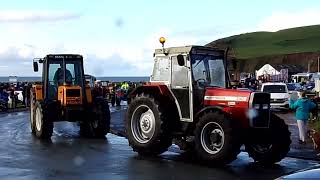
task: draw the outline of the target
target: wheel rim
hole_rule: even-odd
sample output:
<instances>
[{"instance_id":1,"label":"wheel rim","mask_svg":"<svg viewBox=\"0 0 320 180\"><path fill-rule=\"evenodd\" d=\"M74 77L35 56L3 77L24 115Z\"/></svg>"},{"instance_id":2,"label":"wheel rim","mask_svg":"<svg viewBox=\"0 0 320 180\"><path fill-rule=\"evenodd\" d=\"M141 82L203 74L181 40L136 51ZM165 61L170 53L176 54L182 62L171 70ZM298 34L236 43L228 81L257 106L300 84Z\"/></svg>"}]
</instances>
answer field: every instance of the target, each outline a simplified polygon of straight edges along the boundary
<instances>
[{"instance_id":1,"label":"wheel rim","mask_svg":"<svg viewBox=\"0 0 320 180\"><path fill-rule=\"evenodd\" d=\"M41 131L42 123L41 112L39 108L37 108L36 111L36 127L38 131Z\"/></svg>"},{"instance_id":2,"label":"wheel rim","mask_svg":"<svg viewBox=\"0 0 320 180\"><path fill-rule=\"evenodd\" d=\"M219 152L220 152L224 145L225 137L224 132L222 128L218 123L214 122L208 122L202 129L200 137L201 143L201 144L205 151L210 154L215 154Z\"/></svg>"},{"instance_id":3,"label":"wheel rim","mask_svg":"<svg viewBox=\"0 0 320 180\"><path fill-rule=\"evenodd\" d=\"M147 143L153 137L155 130L155 119L154 114L150 108L148 106L144 105L140 105L140 106L136 108L132 116L131 121L131 127L132 133L135 139L140 143Z\"/></svg>"}]
</instances>

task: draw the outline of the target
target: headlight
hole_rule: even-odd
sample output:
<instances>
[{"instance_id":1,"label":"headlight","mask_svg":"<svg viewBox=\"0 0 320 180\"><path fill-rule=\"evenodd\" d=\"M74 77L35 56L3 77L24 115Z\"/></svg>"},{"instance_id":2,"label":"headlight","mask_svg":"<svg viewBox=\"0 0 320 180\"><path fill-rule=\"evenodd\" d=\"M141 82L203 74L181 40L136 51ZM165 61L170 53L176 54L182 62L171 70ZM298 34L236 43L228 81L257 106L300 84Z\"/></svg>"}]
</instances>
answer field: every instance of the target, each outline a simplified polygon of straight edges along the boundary
<instances>
[{"instance_id":1,"label":"headlight","mask_svg":"<svg viewBox=\"0 0 320 180\"><path fill-rule=\"evenodd\" d=\"M263 109L268 109L269 108L269 104L263 104Z\"/></svg>"}]
</instances>

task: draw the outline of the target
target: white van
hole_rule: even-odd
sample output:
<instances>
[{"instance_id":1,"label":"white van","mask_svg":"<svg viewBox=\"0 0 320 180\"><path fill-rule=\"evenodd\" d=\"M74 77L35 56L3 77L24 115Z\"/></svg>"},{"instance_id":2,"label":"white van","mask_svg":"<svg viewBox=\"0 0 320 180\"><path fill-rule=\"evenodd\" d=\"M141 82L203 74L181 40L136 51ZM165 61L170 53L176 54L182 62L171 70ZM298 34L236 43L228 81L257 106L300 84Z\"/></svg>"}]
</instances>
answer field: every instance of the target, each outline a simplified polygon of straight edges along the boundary
<instances>
[{"instance_id":1,"label":"white van","mask_svg":"<svg viewBox=\"0 0 320 180\"><path fill-rule=\"evenodd\" d=\"M264 83L263 85L262 83L261 91L264 92L270 93L271 97L270 102L271 108L288 108L289 106L289 94L287 86L285 83Z\"/></svg>"}]
</instances>

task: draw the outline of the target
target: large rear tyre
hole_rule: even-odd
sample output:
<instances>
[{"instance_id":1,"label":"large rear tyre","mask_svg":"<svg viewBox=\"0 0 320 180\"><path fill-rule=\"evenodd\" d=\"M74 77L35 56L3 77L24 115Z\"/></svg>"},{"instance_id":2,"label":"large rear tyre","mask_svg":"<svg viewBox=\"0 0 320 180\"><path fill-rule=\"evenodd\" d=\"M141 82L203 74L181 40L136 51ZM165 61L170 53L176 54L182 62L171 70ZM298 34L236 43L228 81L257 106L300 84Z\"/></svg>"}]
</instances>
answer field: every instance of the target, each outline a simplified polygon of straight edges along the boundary
<instances>
[{"instance_id":1,"label":"large rear tyre","mask_svg":"<svg viewBox=\"0 0 320 180\"><path fill-rule=\"evenodd\" d=\"M240 148L241 144L236 130L233 126L231 120L226 117L222 112L216 112L211 112L205 113L200 117L199 121L196 125L195 132L195 151L200 160L212 165L222 165L227 164L235 160L237 156L240 152Z\"/></svg>"},{"instance_id":2,"label":"large rear tyre","mask_svg":"<svg viewBox=\"0 0 320 180\"><path fill-rule=\"evenodd\" d=\"M169 122L169 111L158 102L152 97L146 94L141 94L134 98L128 107L126 119L126 132L129 143L133 150L137 152L141 155L151 156L155 156L167 151L168 147L172 146L172 136L170 131Z\"/></svg>"},{"instance_id":3,"label":"large rear tyre","mask_svg":"<svg viewBox=\"0 0 320 180\"><path fill-rule=\"evenodd\" d=\"M46 139L51 138L53 131L53 122L49 120L48 112L47 112L48 110L43 108L42 104L40 102L36 102L35 105L35 116L34 114L35 122L35 136L41 139Z\"/></svg>"},{"instance_id":4,"label":"large rear tyre","mask_svg":"<svg viewBox=\"0 0 320 180\"><path fill-rule=\"evenodd\" d=\"M101 98L96 98L93 105L92 111L88 113L88 116L85 121L81 122L80 127L80 132L82 136L93 138L105 138L105 136L110 130L110 111L109 107L108 102L104 100Z\"/></svg>"},{"instance_id":5,"label":"large rear tyre","mask_svg":"<svg viewBox=\"0 0 320 180\"><path fill-rule=\"evenodd\" d=\"M249 156L253 158L256 162L267 165L273 164L278 162L285 158L290 149L291 140L290 137L291 134L286 123L285 124L284 120L273 114L271 114L270 119L270 128L266 131L262 131L264 132L259 134L257 130L255 134L249 134L249 136L253 138L250 143L245 144L246 151L248 152Z\"/></svg>"}]
</instances>

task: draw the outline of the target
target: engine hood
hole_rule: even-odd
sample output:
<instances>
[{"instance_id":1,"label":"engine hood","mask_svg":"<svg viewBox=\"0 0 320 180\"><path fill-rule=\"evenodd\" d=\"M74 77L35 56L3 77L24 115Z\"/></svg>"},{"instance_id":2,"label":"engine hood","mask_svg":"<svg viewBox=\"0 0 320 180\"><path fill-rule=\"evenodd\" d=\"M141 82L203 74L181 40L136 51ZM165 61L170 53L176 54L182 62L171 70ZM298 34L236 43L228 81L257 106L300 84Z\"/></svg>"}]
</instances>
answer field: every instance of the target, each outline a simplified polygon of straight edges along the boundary
<instances>
[{"instance_id":1,"label":"engine hood","mask_svg":"<svg viewBox=\"0 0 320 180\"><path fill-rule=\"evenodd\" d=\"M213 88L207 88L206 91L204 99L204 105L210 105L235 106L235 105L239 106L243 106L248 107L249 100L250 98L250 94L253 92L249 90L237 90L233 89Z\"/></svg>"}]
</instances>

